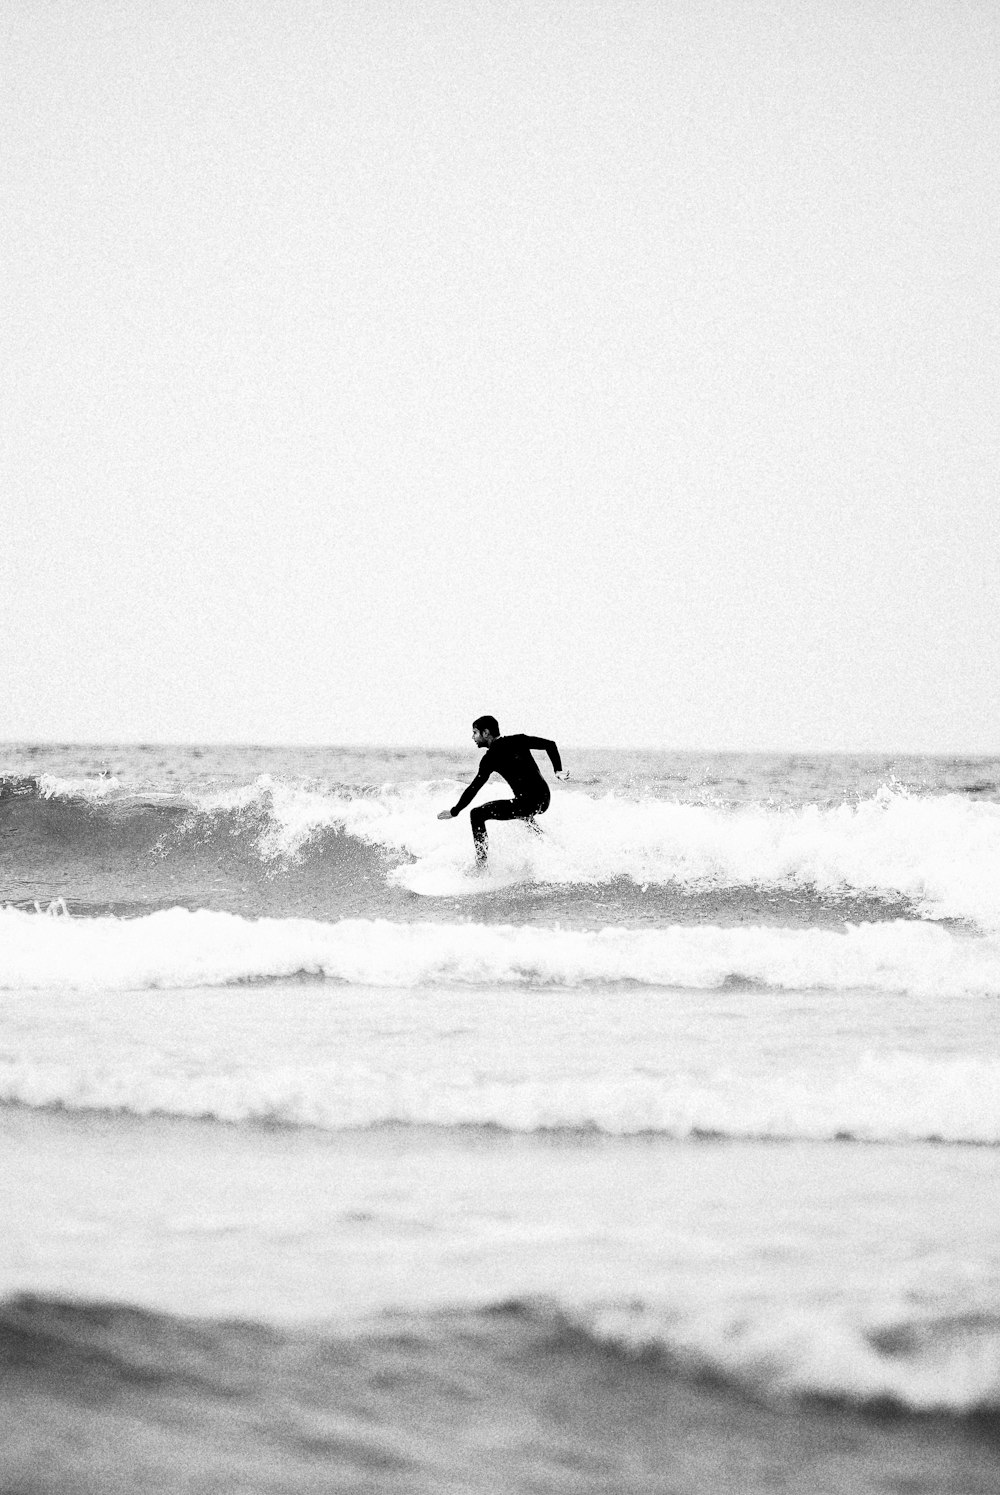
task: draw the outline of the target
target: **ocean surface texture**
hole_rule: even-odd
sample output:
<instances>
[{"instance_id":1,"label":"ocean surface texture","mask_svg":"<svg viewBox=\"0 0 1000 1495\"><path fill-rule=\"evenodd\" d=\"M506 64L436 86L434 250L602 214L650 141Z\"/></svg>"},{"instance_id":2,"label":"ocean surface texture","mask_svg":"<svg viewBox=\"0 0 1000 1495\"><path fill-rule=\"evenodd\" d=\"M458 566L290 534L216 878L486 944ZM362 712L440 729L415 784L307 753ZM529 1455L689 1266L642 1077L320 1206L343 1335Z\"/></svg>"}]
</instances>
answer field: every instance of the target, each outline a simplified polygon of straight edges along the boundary
<instances>
[{"instance_id":1,"label":"ocean surface texture","mask_svg":"<svg viewBox=\"0 0 1000 1495\"><path fill-rule=\"evenodd\" d=\"M561 750L572 779L556 785L540 838L518 823L492 825L489 875L475 875L468 818L438 822L477 766L469 751L9 746L0 750L0 1486L5 1495L132 1495L136 1492L661 1492L682 1495L882 1491L996 1495L1000 1480L1000 760L682 755Z\"/></svg>"}]
</instances>

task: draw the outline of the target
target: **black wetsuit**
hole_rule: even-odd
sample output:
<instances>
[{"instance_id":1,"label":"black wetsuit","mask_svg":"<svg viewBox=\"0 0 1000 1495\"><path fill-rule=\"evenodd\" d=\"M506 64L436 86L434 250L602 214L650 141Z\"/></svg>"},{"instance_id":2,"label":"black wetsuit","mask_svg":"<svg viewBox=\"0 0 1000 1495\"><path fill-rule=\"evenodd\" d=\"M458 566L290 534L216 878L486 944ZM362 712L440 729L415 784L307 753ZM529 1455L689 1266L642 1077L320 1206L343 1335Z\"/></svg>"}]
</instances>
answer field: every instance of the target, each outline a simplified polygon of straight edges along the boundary
<instances>
[{"instance_id":1,"label":"black wetsuit","mask_svg":"<svg viewBox=\"0 0 1000 1495\"><path fill-rule=\"evenodd\" d=\"M561 772L561 759L555 742L522 734L516 734L495 739L482 758L477 776L465 790L451 812L454 817L472 800L494 772L506 780L514 794L514 799L493 801L475 808L470 817L477 861L485 862L487 852L486 821L492 819L498 820L525 819L533 826L534 816L547 810L550 800L550 790L532 755L532 748L548 752L555 772Z\"/></svg>"}]
</instances>

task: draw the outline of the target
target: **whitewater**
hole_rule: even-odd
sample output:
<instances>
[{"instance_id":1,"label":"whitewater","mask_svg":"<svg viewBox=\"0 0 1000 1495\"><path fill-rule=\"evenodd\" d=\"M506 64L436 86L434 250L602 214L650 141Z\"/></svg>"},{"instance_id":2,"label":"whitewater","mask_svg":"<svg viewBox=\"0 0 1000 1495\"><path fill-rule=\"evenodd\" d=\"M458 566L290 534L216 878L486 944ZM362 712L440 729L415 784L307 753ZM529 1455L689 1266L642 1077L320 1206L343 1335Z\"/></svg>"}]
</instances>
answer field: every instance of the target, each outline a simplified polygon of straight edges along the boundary
<instances>
[{"instance_id":1,"label":"whitewater","mask_svg":"<svg viewBox=\"0 0 1000 1495\"><path fill-rule=\"evenodd\" d=\"M1000 760L577 752L560 742L571 780L557 784L538 839L515 822L492 827L489 875L475 875L468 819L436 820L476 770L474 750L10 745L0 760L0 1150L11 1226L0 1241L0 1391L17 1432L0 1454L0 1484L44 1489L713 1490L995 1489L1000 1470L1000 1249L995 1229L1000 1128Z\"/></svg>"}]
</instances>

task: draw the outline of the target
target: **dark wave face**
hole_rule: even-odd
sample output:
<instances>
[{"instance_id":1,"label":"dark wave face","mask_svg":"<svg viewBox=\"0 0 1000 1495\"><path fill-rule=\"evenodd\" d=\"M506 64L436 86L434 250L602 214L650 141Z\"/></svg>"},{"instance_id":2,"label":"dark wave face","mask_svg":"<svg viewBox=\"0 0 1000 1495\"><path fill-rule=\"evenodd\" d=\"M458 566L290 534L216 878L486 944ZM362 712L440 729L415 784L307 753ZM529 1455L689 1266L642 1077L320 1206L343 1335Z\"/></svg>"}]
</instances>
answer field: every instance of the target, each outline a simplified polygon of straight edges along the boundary
<instances>
[{"instance_id":1,"label":"dark wave face","mask_svg":"<svg viewBox=\"0 0 1000 1495\"><path fill-rule=\"evenodd\" d=\"M70 912L133 915L170 907L205 908L256 915L332 918L366 915L385 901L385 873L401 858L333 827L313 837L306 853L283 857L262 855L261 840L270 825L266 801L231 811L203 812L182 801L162 803L129 799L94 802L83 798L43 797L27 788L0 805L6 855L1 900L21 906L64 900Z\"/></svg>"},{"instance_id":2,"label":"dark wave face","mask_svg":"<svg viewBox=\"0 0 1000 1495\"><path fill-rule=\"evenodd\" d=\"M509 1303L476 1312L401 1316L367 1323L350 1331L276 1329L253 1323L197 1322L128 1308L25 1296L0 1305L0 1355L8 1427L0 1445L0 1486L57 1495L99 1490L386 1491L491 1490L661 1492L667 1489L718 1491L720 1467L740 1470L738 1489L748 1495L784 1489L823 1489L837 1495L879 1489L986 1491L995 1488L1000 1430L995 1405L972 1404L964 1414L914 1416L886 1399L829 1400L772 1396L763 1378L735 1378L664 1345L631 1350L539 1303ZM917 1346L903 1343L868 1348L884 1356L917 1356ZM970 1342L999 1326L965 1326ZM936 1334L953 1340L957 1326L941 1325Z\"/></svg>"},{"instance_id":3,"label":"dark wave face","mask_svg":"<svg viewBox=\"0 0 1000 1495\"><path fill-rule=\"evenodd\" d=\"M222 799L102 793L49 792L34 778L6 779L0 786L0 836L4 850L0 902L27 909L62 901L70 913L132 916L173 907L226 911L250 917L374 918L553 924L577 927L716 924L831 925L921 916L909 887L894 887L877 865L861 878L853 865L831 871L822 838L841 834L836 825L819 826L804 853L793 844L798 829L790 812L738 811L652 801L627 802L565 794L547 820L537 847L517 825L494 830L493 876L478 882L472 875L471 843L465 819L438 829L434 812L454 797L454 784L375 788L334 784L312 789L261 783ZM792 853L772 857L768 841L787 834ZM750 830L761 843L742 854L739 838ZM734 839L729 867L720 852L728 835Z\"/></svg>"}]
</instances>

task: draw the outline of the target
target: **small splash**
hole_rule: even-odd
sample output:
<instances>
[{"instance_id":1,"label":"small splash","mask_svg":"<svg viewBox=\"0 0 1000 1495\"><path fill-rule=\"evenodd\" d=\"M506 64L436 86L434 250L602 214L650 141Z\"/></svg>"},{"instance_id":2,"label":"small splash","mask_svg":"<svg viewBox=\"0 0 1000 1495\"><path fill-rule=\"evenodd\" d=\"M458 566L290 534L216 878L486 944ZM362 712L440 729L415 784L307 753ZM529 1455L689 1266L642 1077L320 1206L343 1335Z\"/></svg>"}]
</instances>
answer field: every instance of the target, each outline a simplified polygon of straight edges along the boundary
<instances>
[{"instance_id":1,"label":"small splash","mask_svg":"<svg viewBox=\"0 0 1000 1495\"><path fill-rule=\"evenodd\" d=\"M44 907L36 900L34 904L34 909L37 914L43 914L48 917L57 918L71 918L70 910L64 897L59 897L52 900Z\"/></svg>"}]
</instances>

